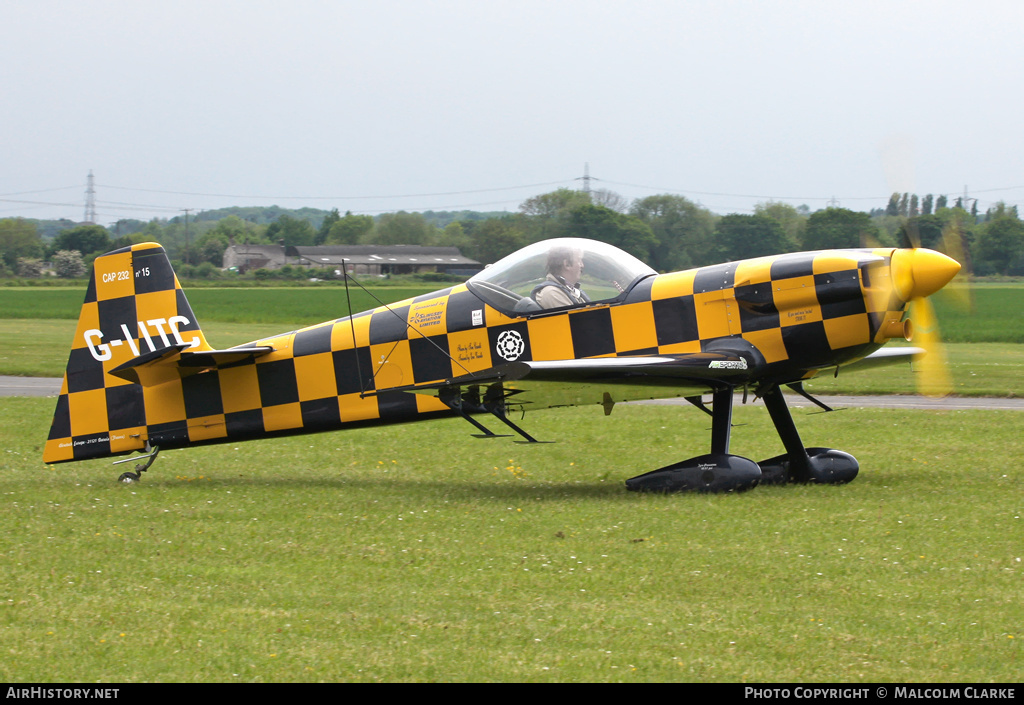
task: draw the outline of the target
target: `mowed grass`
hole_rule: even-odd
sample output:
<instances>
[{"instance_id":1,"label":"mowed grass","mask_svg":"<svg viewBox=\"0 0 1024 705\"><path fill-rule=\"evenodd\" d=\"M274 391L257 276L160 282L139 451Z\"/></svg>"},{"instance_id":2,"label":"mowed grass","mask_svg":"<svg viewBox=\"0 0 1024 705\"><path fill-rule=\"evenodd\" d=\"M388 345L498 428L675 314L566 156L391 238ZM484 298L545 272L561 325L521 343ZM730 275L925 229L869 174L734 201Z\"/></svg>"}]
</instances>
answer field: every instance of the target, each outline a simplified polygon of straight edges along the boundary
<instances>
[{"instance_id":1,"label":"mowed grass","mask_svg":"<svg viewBox=\"0 0 1024 705\"><path fill-rule=\"evenodd\" d=\"M0 374L7 375L45 377L62 377L66 368L77 321L64 319L0 319ZM278 323L246 323L212 322L201 327L211 345L221 348L225 348L292 330Z\"/></svg>"},{"instance_id":2,"label":"mowed grass","mask_svg":"<svg viewBox=\"0 0 1024 705\"><path fill-rule=\"evenodd\" d=\"M444 288L424 285L420 287L379 287L366 290L351 286L349 294L340 286L285 288L186 288L186 293L197 317L204 328L211 322L277 323L287 330L349 315L349 297L352 311L358 312ZM988 284L974 287L970 306L953 292L941 291L933 297L941 325L943 337L947 342L987 342L1024 343L1024 286L1009 284ZM84 296L84 289L56 288L9 287L0 289L0 319L77 319Z\"/></svg>"},{"instance_id":3,"label":"mowed grass","mask_svg":"<svg viewBox=\"0 0 1024 705\"><path fill-rule=\"evenodd\" d=\"M947 366L952 382L952 394L956 396L993 397L1024 397L1024 345L993 343L947 343L943 346L947 360ZM834 370L826 370L806 383L805 388L813 394L918 394L919 370L907 361L890 366L858 371L840 370L838 377L833 376Z\"/></svg>"},{"instance_id":4,"label":"mowed grass","mask_svg":"<svg viewBox=\"0 0 1024 705\"><path fill-rule=\"evenodd\" d=\"M558 443L537 445L470 438L470 425L453 420L165 452L138 486L114 482L124 468L100 461L45 466L40 459L53 399L2 399L0 403L0 631L0 678L9 682L474 681L1017 682L1021 672L1024 608L1021 603L1023 473L1008 457L1024 432L1024 415L1001 412L902 412L860 409L825 415L795 414L806 443L841 448L859 457L862 474L847 486L762 487L739 495L637 495L624 490L624 479L707 449L707 418L693 409L620 404L608 418L597 407L530 413L523 422L535 436ZM737 408L732 451L758 460L782 452L778 439L760 403Z\"/></svg>"},{"instance_id":5,"label":"mowed grass","mask_svg":"<svg viewBox=\"0 0 1024 705\"><path fill-rule=\"evenodd\" d=\"M205 328L208 322L277 323L279 330L289 330L349 315L349 300L352 312L359 312L433 291L443 287L382 287L366 290L353 286L349 292L339 286L279 288L206 288L186 289L186 295L200 324ZM65 288L0 288L0 319L78 319L85 294L85 289Z\"/></svg>"},{"instance_id":6,"label":"mowed grass","mask_svg":"<svg viewBox=\"0 0 1024 705\"><path fill-rule=\"evenodd\" d=\"M348 300L344 289L337 287L312 287L308 288L252 289L195 289L188 292L189 300L209 342L219 348L225 348L348 315ZM48 289L0 288L0 375L59 377L63 375L84 296L84 290L60 288ZM352 309L357 312L379 306L380 302L392 303L425 293L430 288L400 287L381 287L369 293L356 289L351 291Z\"/></svg>"},{"instance_id":7,"label":"mowed grass","mask_svg":"<svg viewBox=\"0 0 1024 705\"><path fill-rule=\"evenodd\" d=\"M1019 284L993 283L974 284L969 290L963 287L955 287L949 290L942 290L932 297L938 318L943 339L947 342L993 342L1024 343L1024 287Z\"/></svg>"}]
</instances>

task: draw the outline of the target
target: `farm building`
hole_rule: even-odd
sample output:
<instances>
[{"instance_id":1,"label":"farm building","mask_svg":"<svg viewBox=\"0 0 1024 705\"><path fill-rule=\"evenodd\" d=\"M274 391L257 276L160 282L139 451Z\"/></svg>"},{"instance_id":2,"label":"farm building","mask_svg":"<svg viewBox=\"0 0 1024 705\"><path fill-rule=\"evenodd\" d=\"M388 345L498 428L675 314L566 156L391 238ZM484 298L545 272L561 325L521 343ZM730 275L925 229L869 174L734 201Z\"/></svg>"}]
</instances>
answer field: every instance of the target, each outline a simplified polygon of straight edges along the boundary
<instances>
[{"instance_id":1,"label":"farm building","mask_svg":"<svg viewBox=\"0 0 1024 705\"><path fill-rule=\"evenodd\" d=\"M290 264L286 256L286 247L278 245L231 245L225 251L223 259L223 265L225 269L236 268L241 272L259 269L278 269L286 264Z\"/></svg>"},{"instance_id":2,"label":"farm building","mask_svg":"<svg viewBox=\"0 0 1024 705\"><path fill-rule=\"evenodd\" d=\"M430 247L411 245L289 246L231 245L225 252L223 263L225 268L237 267L242 272L260 268L275 269L288 265L316 268L332 267L340 269L344 265L352 274L399 274L432 272L469 274L481 270L480 262L464 257L456 247Z\"/></svg>"}]
</instances>

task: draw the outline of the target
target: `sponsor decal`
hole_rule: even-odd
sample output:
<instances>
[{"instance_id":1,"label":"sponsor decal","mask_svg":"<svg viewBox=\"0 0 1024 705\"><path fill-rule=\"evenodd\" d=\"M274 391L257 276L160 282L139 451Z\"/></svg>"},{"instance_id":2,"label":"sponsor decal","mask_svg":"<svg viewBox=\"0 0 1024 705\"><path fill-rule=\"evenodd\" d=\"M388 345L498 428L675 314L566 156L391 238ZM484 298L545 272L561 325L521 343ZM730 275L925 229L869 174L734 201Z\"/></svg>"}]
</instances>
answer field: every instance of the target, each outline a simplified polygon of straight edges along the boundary
<instances>
[{"instance_id":1,"label":"sponsor decal","mask_svg":"<svg viewBox=\"0 0 1024 705\"><path fill-rule=\"evenodd\" d=\"M415 306L409 317L409 324L418 329L434 327L440 327L444 320L445 312L445 301L441 300Z\"/></svg>"},{"instance_id":2,"label":"sponsor decal","mask_svg":"<svg viewBox=\"0 0 1024 705\"><path fill-rule=\"evenodd\" d=\"M709 365L709 369L729 369L744 370L748 369L747 363L745 359L738 360L724 360L712 361Z\"/></svg>"}]
</instances>

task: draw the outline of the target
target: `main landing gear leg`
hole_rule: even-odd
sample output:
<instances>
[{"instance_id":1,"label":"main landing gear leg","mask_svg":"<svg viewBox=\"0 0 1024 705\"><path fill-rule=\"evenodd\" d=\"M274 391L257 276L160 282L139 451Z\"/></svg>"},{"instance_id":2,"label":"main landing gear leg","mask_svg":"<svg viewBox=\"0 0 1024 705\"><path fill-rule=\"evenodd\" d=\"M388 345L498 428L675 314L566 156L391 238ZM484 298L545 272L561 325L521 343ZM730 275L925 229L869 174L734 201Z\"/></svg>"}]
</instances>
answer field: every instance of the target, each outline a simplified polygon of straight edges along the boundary
<instances>
[{"instance_id":1,"label":"main landing gear leg","mask_svg":"<svg viewBox=\"0 0 1024 705\"><path fill-rule=\"evenodd\" d=\"M714 392L713 396L711 453L696 457L626 480L627 489L635 491L660 492L672 492L695 491L708 493L746 490L756 486L761 478L761 470L755 462L743 457L729 454L734 389L728 388Z\"/></svg>"},{"instance_id":2,"label":"main landing gear leg","mask_svg":"<svg viewBox=\"0 0 1024 705\"><path fill-rule=\"evenodd\" d=\"M853 456L842 451L825 448L805 448L796 428L782 392L777 385L762 397L786 450L785 454L760 462L763 484L782 484L787 482L841 484L852 481L859 472L859 464Z\"/></svg>"}]
</instances>

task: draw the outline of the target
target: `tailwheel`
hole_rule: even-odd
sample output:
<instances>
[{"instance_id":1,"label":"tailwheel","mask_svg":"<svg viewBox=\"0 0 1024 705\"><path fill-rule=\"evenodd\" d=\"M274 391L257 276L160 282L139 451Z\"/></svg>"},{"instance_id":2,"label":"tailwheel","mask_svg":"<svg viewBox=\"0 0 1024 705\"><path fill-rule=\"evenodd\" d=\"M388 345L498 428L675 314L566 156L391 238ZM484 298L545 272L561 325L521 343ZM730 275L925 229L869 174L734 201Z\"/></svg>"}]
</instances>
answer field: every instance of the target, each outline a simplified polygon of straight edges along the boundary
<instances>
[{"instance_id":1,"label":"tailwheel","mask_svg":"<svg viewBox=\"0 0 1024 705\"><path fill-rule=\"evenodd\" d=\"M146 463L141 463L135 466L135 472L124 472L118 477L118 482L125 484L132 484L141 481L141 473L146 472L155 461L159 451L159 447L151 447L147 440L145 449L146 454L138 457L138 459L146 459ZM119 464L135 460L135 458L127 458L122 460L116 461L112 464Z\"/></svg>"}]
</instances>

